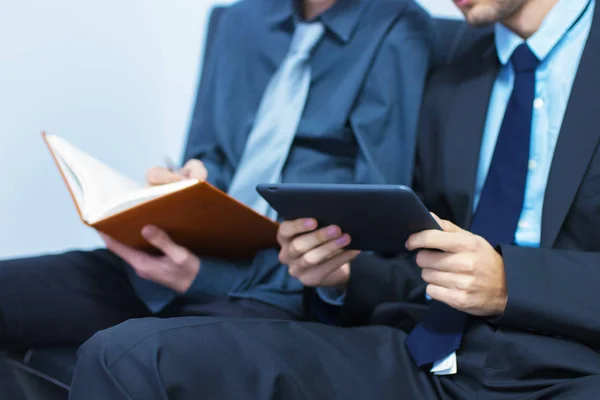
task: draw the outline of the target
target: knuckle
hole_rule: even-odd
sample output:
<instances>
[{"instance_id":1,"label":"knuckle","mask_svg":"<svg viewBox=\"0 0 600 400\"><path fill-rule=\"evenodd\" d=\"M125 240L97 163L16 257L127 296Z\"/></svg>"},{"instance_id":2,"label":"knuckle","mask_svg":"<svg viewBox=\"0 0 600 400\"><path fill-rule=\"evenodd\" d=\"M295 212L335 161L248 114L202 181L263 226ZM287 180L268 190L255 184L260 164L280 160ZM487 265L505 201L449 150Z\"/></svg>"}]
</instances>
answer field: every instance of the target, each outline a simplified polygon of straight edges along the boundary
<instances>
[{"instance_id":1,"label":"knuckle","mask_svg":"<svg viewBox=\"0 0 600 400\"><path fill-rule=\"evenodd\" d=\"M148 269L144 268L134 268L136 275L142 279L147 280L151 280L152 276L152 275Z\"/></svg>"},{"instance_id":2,"label":"knuckle","mask_svg":"<svg viewBox=\"0 0 600 400\"><path fill-rule=\"evenodd\" d=\"M284 254L283 250L279 252L278 258L280 263L284 265L285 265L289 264L289 260L288 260L286 255Z\"/></svg>"},{"instance_id":3,"label":"knuckle","mask_svg":"<svg viewBox=\"0 0 600 400\"><path fill-rule=\"evenodd\" d=\"M420 251L417 253L416 260L417 265L421 266L426 265L427 260L428 258L426 253L422 251Z\"/></svg>"},{"instance_id":4,"label":"knuckle","mask_svg":"<svg viewBox=\"0 0 600 400\"><path fill-rule=\"evenodd\" d=\"M466 293L462 291L456 296L455 302L456 304L456 308L461 309L459 310L464 310L469 308L470 299L467 293Z\"/></svg>"},{"instance_id":5,"label":"knuckle","mask_svg":"<svg viewBox=\"0 0 600 400\"><path fill-rule=\"evenodd\" d=\"M468 248L469 250L473 251L477 249L478 248L479 240L478 236L474 235L470 235L470 236L467 242Z\"/></svg>"},{"instance_id":6,"label":"knuckle","mask_svg":"<svg viewBox=\"0 0 600 400\"><path fill-rule=\"evenodd\" d=\"M154 181L156 178L157 171L156 167L153 167L146 172L146 180L150 182Z\"/></svg>"},{"instance_id":7,"label":"knuckle","mask_svg":"<svg viewBox=\"0 0 600 400\"><path fill-rule=\"evenodd\" d=\"M288 272L290 275L291 276L298 279L300 278L300 272L296 265L292 265L292 264L288 266Z\"/></svg>"},{"instance_id":8,"label":"knuckle","mask_svg":"<svg viewBox=\"0 0 600 400\"><path fill-rule=\"evenodd\" d=\"M314 277L310 276L307 276L300 279L300 280L303 284L304 285L310 287L318 286L320 282L319 280Z\"/></svg>"},{"instance_id":9,"label":"knuckle","mask_svg":"<svg viewBox=\"0 0 600 400\"><path fill-rule=\"evenodd\" d=\"M463 262L463 268L464 272L471 273L474 271L475 271L476 263L474 258L470 257Z\"/></svg>"},{"instance_id":10,"label":"knuckle","mask_svg":"<svg viewBox=\"0 0 600 400\"><path fill-rule=\"evenodd\" d=\"M179 252L178 252L174 255L172 260L175 264L180 266L185 265L189 262L191 258L189 253L186 251L181 251Z\"/></svg>"},{"instance_id":11,"label":"knuckle","mask_svg":"<svg viewBox=\"0 0 600 400\"><path fill-rule=\"evenodd\" d=\"M461 278L463 279L459 279L456 283L456 288L462 292L466 292L469 291L470 287L470 283L468 279L469 278Z\"/></svg>"},{"instance_id":12,"label":"knuckle","mask_svg":"<svg viewBox=\"0 0 600 400\"><path fill-rule=\"evenodd\" d=\"M476 292L476 285L477 281L475 277L473 276L468 276L466 279L466 287L465 291L467 294L471 294Z\"/></svg>"},{"instance_id":13,"label":"knuckle","mask_svg":"<svg viewBox=\"0 0 600 400\"><path fill-rule=\"evenodd\" d=\"M310 267L317 263L318 262L317 258L313 255L309 253L305 253L301 258L301 264L305 267Z\"/></svg>"},{"instance_id":14,"label":"knuckle","mask_svg":"<svg viewBox=\"0 0 600 400\"><path fill-rule=\"evenodd\" d=\"M291 230L287 222L283 222L280 226L277 233L277 240L278 242L282 247L287 244L288 240L289 233Z\"/></svg>"},{"instance_id":15,"label":"knuckle","mask_svg":"<svg viewBox=\"0 0 600 400\"><path fill-rule=\"evenodd\" d=\"M298 241L291 241L288 246L290 254L300 254L302 253L302 249L300 245L299 246Z\"/></svg>"}]
</instances>

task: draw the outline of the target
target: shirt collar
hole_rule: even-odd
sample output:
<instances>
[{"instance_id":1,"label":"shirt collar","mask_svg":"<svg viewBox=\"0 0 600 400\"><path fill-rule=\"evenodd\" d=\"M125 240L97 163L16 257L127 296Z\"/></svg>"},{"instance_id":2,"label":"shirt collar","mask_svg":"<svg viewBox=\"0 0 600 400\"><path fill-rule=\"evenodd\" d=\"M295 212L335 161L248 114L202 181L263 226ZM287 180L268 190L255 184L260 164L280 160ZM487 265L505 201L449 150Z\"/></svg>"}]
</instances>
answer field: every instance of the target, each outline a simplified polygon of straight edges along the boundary
<instances>
[{"instance_id":1,"label":"shirt collar","mask_svg":"<svg viewBox=\"0 0 600 400\"><path fill-rule=\"evenodd\" d=\"M495 40L497 52L499 60L503 65L507 64L515 49L524 42L526 42L532 51L540 61L544 60L554 48L568 32L572 26L582 14L590 2L590 0L560 0L552 9L545 18L537 32L525 41L521 37L502 24L498 23L495 26Z\"/></svg>"},{"instance_id":2,"label":"shirt collar","mask_svg":"<svg viewBox=\"0 0 600 400\"><path fill-rule=\"evenodd\" d=\"M322 22L325 27L344 42L348 42L359 22L363 9L368 2L367 0L338 0L333 6L314 19ZM272 0L267 11L267 20L272 26L277 26L287 22L300 20L298 8L297 0Z\"/></svg>"}]
</instances>

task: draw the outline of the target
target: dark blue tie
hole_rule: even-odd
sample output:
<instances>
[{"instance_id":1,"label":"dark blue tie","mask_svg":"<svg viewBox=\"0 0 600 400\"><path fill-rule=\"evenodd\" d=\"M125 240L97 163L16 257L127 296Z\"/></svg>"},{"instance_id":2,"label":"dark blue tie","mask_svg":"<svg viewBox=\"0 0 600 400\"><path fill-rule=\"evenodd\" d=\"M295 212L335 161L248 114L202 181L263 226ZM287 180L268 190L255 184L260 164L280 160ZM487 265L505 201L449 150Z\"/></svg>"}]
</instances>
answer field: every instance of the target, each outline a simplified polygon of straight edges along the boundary
<instances>
[{"instance_id":1,"label":"dark blue tie","mask_svg":"<svg viewBox=\"0 0 600 400\"><path fill-rule=\"evenodd\" d=\"M511 62L515 72L514 87L506 110L484 186L481 192L478 206L471 225L471 232L485 238L493 245L513 243L524 200L529 158L533 106L535 94L535 71L540 62L526 44L522 44L512 53ZM406 344L411 356L418 366L422 366L433 363L449 355L460 348L462 337L467 321L467 315L439 302L434 302L421 323L416 326L406 339Z\"/></svg>"}]
</instances>

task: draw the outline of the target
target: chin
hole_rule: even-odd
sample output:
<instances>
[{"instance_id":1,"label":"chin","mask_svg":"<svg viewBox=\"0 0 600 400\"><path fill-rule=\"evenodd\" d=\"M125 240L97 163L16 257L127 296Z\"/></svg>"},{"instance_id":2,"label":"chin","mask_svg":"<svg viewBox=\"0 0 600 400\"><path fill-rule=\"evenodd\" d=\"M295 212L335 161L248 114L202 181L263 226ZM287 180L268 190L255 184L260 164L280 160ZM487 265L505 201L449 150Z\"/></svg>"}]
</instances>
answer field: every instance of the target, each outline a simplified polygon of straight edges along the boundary
<instances>
[{"instance_id":1,"label":"chin","mask_svg":"<svg viewBox=\"0 0 600 400\"><path fill-rule=\"evenodd\" d=\"M471 26L478 27L488 26L493 24L497 22L501 19L497 12L493 8L484 6L475 6L468 10L463 11L466 20Z\"/></svg>"}]
</instances>

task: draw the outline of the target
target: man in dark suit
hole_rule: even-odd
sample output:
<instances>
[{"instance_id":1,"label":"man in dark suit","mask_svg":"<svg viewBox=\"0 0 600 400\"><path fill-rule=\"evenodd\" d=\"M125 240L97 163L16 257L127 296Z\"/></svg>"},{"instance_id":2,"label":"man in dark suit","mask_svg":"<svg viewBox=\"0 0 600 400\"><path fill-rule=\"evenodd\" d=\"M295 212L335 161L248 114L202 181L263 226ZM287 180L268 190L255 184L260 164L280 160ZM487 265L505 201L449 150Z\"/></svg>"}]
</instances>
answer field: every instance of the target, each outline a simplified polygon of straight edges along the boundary
<instances>
[{"instance_id":1,"label":"man in dark suit","mask_svg":"<svg viewBox=\"0 0 600 400\"><path fill-rule=\"evenodd\" d=\"M133 336L124 339L118 348L104 346L103 337L95 337L82 348L79 362L102 377L102 382L75 376L74 391L94 382L94 388L113 387L130 394L135 386L124 378L135 372L146 377L145 383L160 393L182 393L178 398L314 399L590 399L600 397L600 237L597 233L600 222L600 117L594 96L600 89L600 13L594 0L456 0L469 22L476 25L497 22L495 33L475 44L462 58L434 74L429 83L422 112L415 186L430 210L437 214L443 231L426 231L411 236L406 245L409 250L419 250L415 261L404 259L375 262L365 255L343 250L351 239L336 227L319 228L313 219L285 222L280 228L281 260L289 265L290 273L308 286L338 288L341 324L367 326L347 328L279 321L243 321L193 319L173 321L169 330L150 330L152 321L137 321L132 327L148 335L142 343Z\"/></svg>"}]
</instances>

